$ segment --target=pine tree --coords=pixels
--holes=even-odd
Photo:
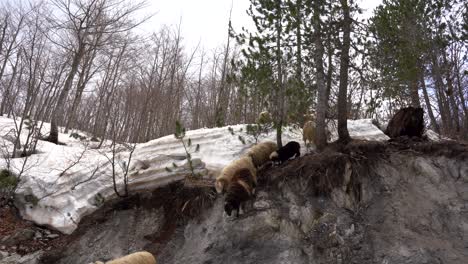
[[[241,69],[241,78],[244,83],[246,88],[256,90],[260,89],[267,94],[272,105],[274,123],[276,130],[278,146],[282,146],[282,127],[285,123],[285,102],[286,96],[285,89],[284,76],[285,68],[284,61],[283,42],[285,37],[283,24],[285,21],[285,3],[280,0],[252,0],[248,13],[254,22],[257,30],[254,34],[245,30],[238,34],[232,33],[239,44],[244,45],[242,52],[243,58]],[[271,88],[266,91],[267,86]]]

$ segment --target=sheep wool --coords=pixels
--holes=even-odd
[[[271,152],[270,159],[275,163],[281,163],[286,161],[291,158],[295,158],[300,156],[300,145],[298,142],[294,141],[290,141],[284,146],[276,151],[272,153]]]
[[[250,149],[247,153],[247,155],[251,157],[254,165],[257,168],[263,166],[267,161],[268,163],[270,154],[277,150],[277,144],[271,141],[266,141],[264,142],[259,143],[251,148]]]
[[[140,251],[142,252],[136,252],[120,258],[106,262],[105,264],[156,264],[156,260],[154,256],[150,253],[145,251]]]
[[[257,173],[256,169],[250,156],[244,156],[239,159],[235,160],[225,167],[223,169],[220,174],[217,178],[215,183],[215,187],[218,193],[223,193],[227,187],[230,183],[236,172],[242,169],[248,169],[252,175],[254,180],[255,184],[257,183],[256,173]]]
[[[239,210],[241,207],[245,213],[245,202],[252,199],[255,185],[254,181],[253,176],[249,170],[244,168],[236,172],[235,173],[232,181],[227,188],[227,192],[225,201],[225,205],[224,209],[228,216],[231,216],[232,210],[236,211],[236,216],[239,217]]]
[[[314,140],[315,136],[315,123],[312,121],[308,121],[304,124],[303,129],[303,140],[306,146],[309,144],[307,143],[311,143],[315,144]]]

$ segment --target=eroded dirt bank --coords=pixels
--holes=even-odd
[[[226,217],[223,213],[223,198],[215,196],[210,188],[185,188],[177,183],[146,194],[139,194],[122,201],[109,203],[98,211],[84,220],[77,231],[66,239],[62,246],[48,251],[42,257],[41,263],[87,263],[98,260],[105,260],[138,250],[148,250],[156,255],[159,263],[468,263],[468,146],[455,143],[435,143],[402,141],[390,143],[355,142],[345,147],[337,147],[319,155],[308,155],[275,168],[267,168],[260,173],[260,184],[254,207],[238,219]]]

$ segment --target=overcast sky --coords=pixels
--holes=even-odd
[[[250,17],[245,13],[249,6],[250,0],[150,0],[148,6],[143,12],[156,14],[142,26],[142,30],[147,32],[156,31],[163,25],[178,25],[181,21],[181,30],[184,41],[184,45],[190,48],[196,47],[199,41],[205,49],[211,49],[220,46],[226,41],[227,35],[227,28],[231,3],[233,3],[232,18],[233,27],[238,31],[243,25],[251,29],[252,25]],[[358,0],[361,7],[366,9],[365,14],[366,16],[370,15],[372,11],[383,0]]]

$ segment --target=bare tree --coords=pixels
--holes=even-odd
[[[347,99],[348,91],[348,72],[350,57],[349,59],[350,40],[351,28],[352,20],[350,14],[350,10],[347,0],[340,0],[341,4],[343,13],[343,19],[342,23],[343,31],[343,37],[341,53],[340,66],[340,79],[338,99],[338,128],[339,140],[342,142],[347,142],[351,139],[347,128],[347,124],[348,110],[347,106],[348,98]]]
[[[71,66],[66,79],[55,106],[52,117],[56,124],[63,119],[65,102],[72,88],[73,82],[76,74],[89,46],[94,45],[94,48],[105,45],[111,41],[114,34],[118,33],[127,32],[139,24],[131,21],[131,15],[144,6],[144,2],[129,5],[120,0],[103,0],[85,1],[75,0],[71,1],[59,0],[54,0],[53,3],[66,17],[65,22],[58,18],[53,19],[57,21],[56,25],[58,37],[68,39],[67,43],[56,43],[64,47],[73,47],[70,51],[71,57]],[[106,36],[101,36],[106,33]]]

